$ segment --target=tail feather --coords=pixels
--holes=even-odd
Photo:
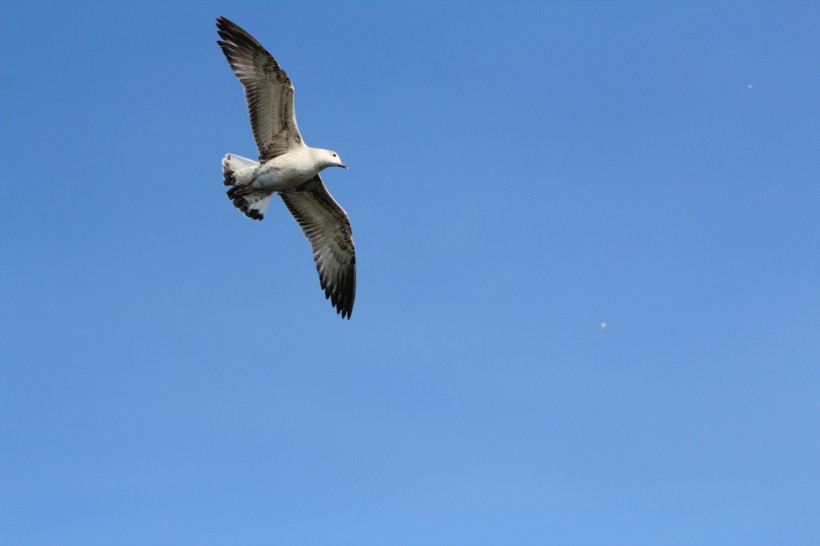
[[[226,191],[229,198],[235,206],[247,216],[256,220],[262,220],[271,202],[272,192],[257,190],[247,185],[252,181],[252,170],[260,163],[243,157],[228,153],[222,161],[224,181],[225,186],[233,186]]]
[[[239,173],[239,182],[237,182],[237,173],[249,168],[258,166],[259,162],[233,154],[227,154],[223,159],[222,163],[223,169],[224,185],[242,184],[243,182],[241,174],[246,174],[244,173]]]
[[[255,191],[243,186],[235,186],[228,190],[227,194],[236,208],[243,212],[247,216],[255,220],[262,220],[270,204],[273,192]]]

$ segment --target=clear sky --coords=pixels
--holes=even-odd
[[[0,206],[0,545],[807,545],[820,543],[820,9],[818,2],[317,3],[313,2],[90,3],[2,2],[4,47],[0,63],[0,144],[3,154]],[[352,169],[327,172],[326,186],[350,215],[358,256],[358,293],[351,321],[342,321],[323,297],[306,239],[278,199],[261,224],[242,217],[224,196],[220,160],[227,152],[256,157],[241,88],[217,46],[214,19],[222,14],[244,27],[271,51],[295,82],[298,123],[308,144],[337,150]]]

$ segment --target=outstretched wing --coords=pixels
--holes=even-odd
[[[322,287],[332,304],[343,318],[349,318],[354,304],[356,285],[355,252],[350,224],[346,213],[327,191],[319,175],[316,176],[294,189],[279,193],[312,246],[313,254]]]
[[[217,20],[218,35],[223,39],[217,42],[244,88],[251,124],[261,161],[269,160],[284,153],[302,141],[295,118],[293,97],[294,88],[288,77],[275,60],[257,41],[241,28],[226,18],[220,16]]]

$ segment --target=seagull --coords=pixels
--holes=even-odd
[[[297,125],[294,110],[294,88],[288,76],[268,51],[248,33],[225,17],[217,17],[216,24],[221,40],[217,42],[244,89],[252,129],[259,154],[259,161],[228,153],[222,161],[224,184],[230,187],[227,194],[233,205],[251,219],[263,220],[274,193],[279,194],[311,245],[322,289],[341,318],[350,318],[354,302],[356,286],[355,251],[348,216],[325,188],[319,173],[328,167],[348,168],[335,151],[308,147],[304,142]]]

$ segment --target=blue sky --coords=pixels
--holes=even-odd
[[[5,47],[0,67],[0,144],[4,150],[0,277],[0,543],[20,545],[491,545],[800,545],[820,543],[820,216],[820,32],[820,5],[813,2],[350,3],[268,2],[118,4],[3,2]],[[342,321],[323,298],[306,241],[282,204],[275,201],[263,223],[248,221],[230,205],[220,181],[223,154],[256,155],[241,90],[216,44],[214,19],[221,14],[243,26],[273,53],[295,83],[298,122],[308,144],[337,150],[352,169],[328,172],[324,182],[350,215],[358,257],[358,292],[352,321]]]

